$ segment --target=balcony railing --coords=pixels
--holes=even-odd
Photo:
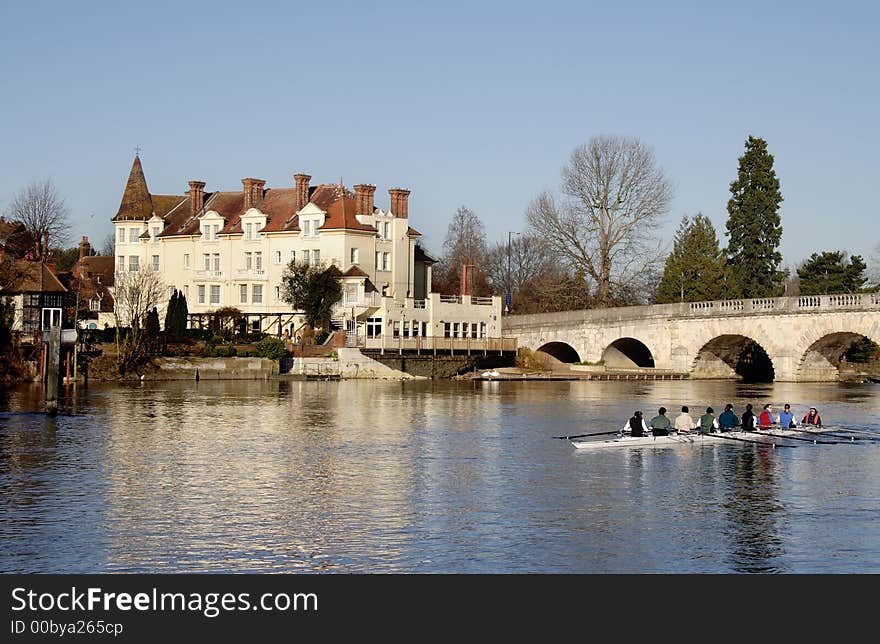
[[[345,308],[349,308],[353,307],[360,308],[369,308],[380,307],[382,298],[378,293],[372,292],[351,296],[344,293],[339,305]]]
[[[432,336],[405,337],[401,336],[380,335],[372,337],[358,337],[358,345],[367,349],[379,349],[386,352],[395,351],[404,351],[431,352],[435,351],[450,352],[489,352],[516,351],[517,345],[517,338],[452,338]]]
[[[238,278],[245,278],[253,280],[264,280],[268,279],[267,271],[263,269],[239,269],[235,272]]]
[[[195,273],[195,280],[213,280],[222,279],[224,276],[224,272],[221,270],[197,270]]]

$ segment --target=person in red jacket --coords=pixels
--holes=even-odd
[[[759,417],[758,426],[763,429],[766,428],[771,428],[776,425],[776,421],[774,418],[772,410],[773,409],[772,404],[766,404],[763,409]]]
[[[822,424],[821,419],[815,407],[811,407],[808,413],[802,420],[802,424],[808,425],[819,426]]]

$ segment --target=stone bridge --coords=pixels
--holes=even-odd
[[[518,346],[546,352],[565,362],[603,363],[608,368],[653,368],[687,373],[694,378],[736,378],[759,372],[757,379],[800,382],[838,380],[840,359],[855,340],[866,337],[880,344],[880,293],[850,294],[728,300],[570,311],[555,313],[507,316],[503,321],[503,336],[517,338]]]

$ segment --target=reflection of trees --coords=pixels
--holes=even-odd
[[[764,573],[783,572],[777,560],[783,552],[781,539],[778,533],[777,525],[783,508],[778,498],[778,486],[773,470],[775,465],[773,454],[770,447],[761,447],[753,450],[737,450],[733,477],[729,491],[730,496],[723,505],[733,528],[732,543],[729,555],[733,569],[738,572]]]

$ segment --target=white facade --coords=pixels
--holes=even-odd
[[[262,212],[260,202],[230,216],[230,208],[211,207],[221,199],[207,198],[203,207],[188,218],[185,234],[176,234],[176,221],[184,220],[192,206],[187,197],[160,217],[154,210],[149,218],[115,217],[117,272],[147,268],[161,273],[169,297],[174,288],[184,293],[190,314],[205,314],[223,307],[235,307],[248,316],[249,330],[296,337],[303,320],[283,299],[282,275],[291,261],[336,267],[342,274],[344,296],[332,318],[358,338],[438,336],[442,337],[497,338],[501,336],[501,298],[445,298],[430,292],[430,263],[423,272],[428,283],[415,287],[415,250],[419,233],[411,228],[408,217],[374,207],[369,214],[354,214],[354,202],[349,193],[338,192],[345,195],[322,207],[310,201],[284,220],[296,222],[291,230],[268,224],[278,214]],[[425,295],[419,301],[413,297],[417,291]],[[323,186],[325,203],[330,186]]]

